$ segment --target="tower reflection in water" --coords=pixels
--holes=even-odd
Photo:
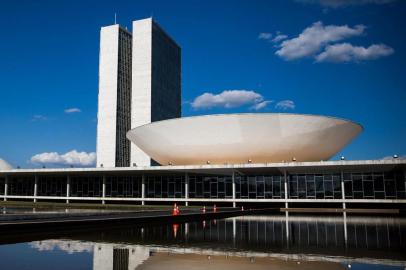
[[[162,226],[152,226],[141,228],[129,228],[75,236],[68,240],[49,240],[33,243],[34,247],[44,250],[48,246],[56,247],[74,253],[69,248],[79,251],[93,251],[93,269],[135,269],[140,265],[159,263],[164,255],[179,259],[183,256],[188,256],[188,262],[195,260],[218,258],[226,259],[228,263],[234,262],[240,265],[255,263],[269,265],[278,260],[282,260],[287,263],[313,262],[338,264],[347,267],[354,263],[381,264],[406,267],[406,219],[395,218],[348,217],[274,216],[247,216],[213,221],[196,222],[183,224],[170,224]]]

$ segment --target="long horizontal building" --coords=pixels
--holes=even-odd
[[[12,169],[0,170],[0,197],[4,200],[30,200],[34,201],[47,200],[69,202],[90,201],[102,203],[115,202],[141,204],[166,204],[179,203],[205,205],[216,203],[220,205],[239,206],[254,204],[280,205],[290,207],[300,204],[320,204],[324,207],[348,207],[348,205],[367,205],[374,208],[385,207],[390,204],[402,207],[406,202],[406,160],[398,159],[384,160],[299,162],[252,164],[161,166],[110,168],[20,169]]]

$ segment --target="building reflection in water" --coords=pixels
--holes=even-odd
[[[207,259],[216,256],[227,258],[228,262],[247,258],[247,262],[254,263],[261,263],[261,258],[299,262],[316,262],[333,263],[348,266],[355,262],[360,263],[406,266],[406,219],[396,218],[344,217],[266,216],[247,216],[214,221],[195,222],[184,224],[171,224],[163,226],[152,226],[141,228],[135,227],[117,230],[111,230],[73,237],[69,240],[49,240],[31,243],[34,247],[40,250],[48,250],[57,248],[70,252],[93,252],[93,268],[105,270],[118,269],[135,269],[142,264],[155,262],[153,257],[164,254],[188,255],[193,257],[202,256]]]

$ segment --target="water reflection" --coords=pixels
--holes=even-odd
[[[406,268],[406,219],[400,218],[345,217],[279,216],[247,216],[227,219],[181,224],[167,224],[159,226],[134,227],[73,234],[67,239],[42,240],[30,243],[30,247],[42,252],[60,250],[70,254],[77,253],[88,253],[93,259],[93,269],[161,269],[163,262],[169,270],[172,266],[177,269],[193,269],[208,263],[211,269],[260,269],[274,267],[281,269],[344,269],[366,264],[382,265],[393,266],[397,269]]]

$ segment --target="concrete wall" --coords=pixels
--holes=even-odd
[[[102,26],[100,33],[99,75],[98,113],[97,136],[97,167],[100,167],[102,163],[104,167],[115,167],[116,139],[117,96],[118,62],[118,57],[119,24],[103,27]]]
[[[132,22],[133,23],[133,44],[132,50],[133,54],[132,59],[132,79],[131,128],[137,127],[151,122],[151,108],[152,78],[152,18]],[[131,144],[131,167],[134,163],[138,166],[150,166],[150,157],[134,144]]]

